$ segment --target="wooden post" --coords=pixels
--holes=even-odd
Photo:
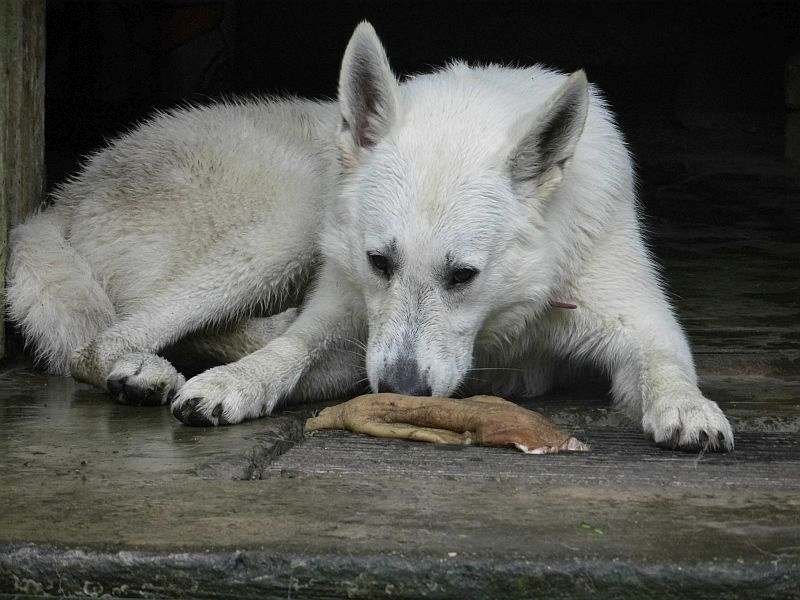
[[[3,292],[0,307],[0,357],[4,354],[5,346],[3,319],[5,303],[5,268],[7,255],[8,229],[21,221],[41,203],[44,192],[44,113],[45,67],[45,0],[0,0],[0,288]]]

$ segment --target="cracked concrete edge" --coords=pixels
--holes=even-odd
[[[668,599],[736,597],[741,598],[800,598],[800,564],[779,559],[747,563],[715,561],[692,565],[640,564],[618,560],[575,560],[553,564],[519,560],[489,560],[463,556],[417,557],[408,555],[358,556],[347,554],[324,556],[283,555],[262,550],[196,551],[162,553],[146,551],[121,551],[94,549],[70,549],[18,544],[0,546],[0,594],[38,596],[53,595],[181,598],[185,597],[290,598],[348,597],[353,598],[391,597],[396,598],[529,598],[535,596],[554,598],[625,598],[658,597]]]
[[[257,433],[252,436],[252,445],[242,454],[233,454],[229,456],[217,456],[212,462],[208,462],[198,467],[197,473],[200,477],[208,479],[217,478],[240,480],[250,480],[263,478],[263,471],[270,463],[304,439],[303,427],[306,419],[311,411],[300,411],[294,414],[273,417],[266,421],[268,427],[263,431]]]

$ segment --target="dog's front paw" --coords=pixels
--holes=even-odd
[[[124,355],[114,363],[106,381],[106,387],[120,402],[125,404],[154,406],[168,403],[177,391],[185,382],[185,378],[166,360],[156,355],[144,353],[129,353]]]
[[[171,410],[174,416],[185,424],[193,426],[212,426],[233,424],[268,414],[263,388],[227,366],[221,366],[206,371],[188,381],[179,391],[173,400]]]
[[[645,433],[651,437],[656,444],[662,447],[686,451],[708,450],[713,451],[731,451],[734,446],[733,430],[728,420],[716,403],[705,398],[698,391],[688,396],[666,397],[658,400],[643,416],[643,426]]]

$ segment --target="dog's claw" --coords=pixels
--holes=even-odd
[[[184,378],[171,364],[161,357],[144,353],[128,353],[117,360],[105,381],[105,385],[110,394],[120,403],[137,406],[159,406],[167,403],[184,382]]]
[[[201,427],[214,426],[215,424],[206,417],[202,412],[199,405],[203,398],[188,398],[186,401],[178,405],[174,404],[171,406],[172,413],[176,418],[185,424],[190,426]]]
[[[212,417],[216,418],[217,422],[216,425],[225,425],[230,424],[225,417],[222,403],[218,403],[212,411]]]

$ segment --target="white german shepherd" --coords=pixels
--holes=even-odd
[[[277,404],[304,397],[338,397],[362,387],[420,395],[446,395],[479,391],[530,397],[547,391],[556,376],[584,362],[610,375],[614,400],[658,444],[685,449],[732,449],[733,431],[722,411],[699,391],[690,349],[661,287],[638,224],[631,159],[609,109],[581,71],[568,76],[543,68],[472,67],[457,61],[439,71],[397,82],[373,28],[364,22],[355,29],[342,61],[338,102],[272,99],[222,103],[159,114],[90,157],[80,173],[54,192],[54,205],[13,230],[8,276],[9,312],[48,369],[104,387],[127,403],[170,404],[176,417],[190,425],[232,424],[270,414]],[[187,381],[160,353],[174,345],[226,362]]]

